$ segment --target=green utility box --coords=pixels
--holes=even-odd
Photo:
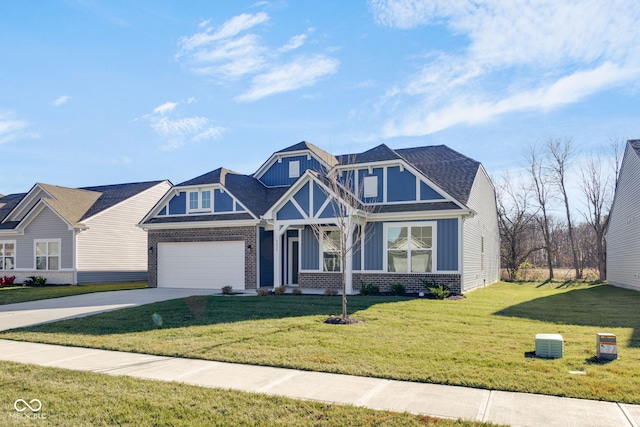
[[[616,336],[615,334],[607,333],[597,333],[597,353],[596,357],[600,360],[615,360],[618,358]]]
[[[563,337],[559,334],[535,334],[535,353],[537,357],[546,358],[562,358],[563,356],[564,344]]]

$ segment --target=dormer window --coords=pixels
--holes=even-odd
[[[189,211],[211,210],[211,190],[206,190],[204,191],[193,191],[189,192]]]
[[[289,163],[289,178],[298,178],[300,175],[300,162],[298,161],[292,161],[290,162]]]

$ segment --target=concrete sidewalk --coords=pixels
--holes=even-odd
[[[515,426],[579,427],[598,426],[622,426],[637,427],[640,422],[640,405],[635,405],[538,395],[409,382],[277,368],[168,357],[42,344],[0,340],[0,360],[34,364],[68,369],[167,381],[173,381],[200,386],[247,391],[341,404],[347,404],[377,409],[428,415],[435,417],[484,421]]]
[[[0,305],[0,331],[85,316],[93,314],[178,298],[183,298],[195,295],[209,295],[220,292],[219,290],[191,289],[147,288],[143,289],[101,292],[12,304]]]

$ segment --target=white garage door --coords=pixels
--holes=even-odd
[[[158,287],[219,289],[225,286],[231,286],[238,291],[245,288],[244,241],[234,241],[230,242],[202,242],[158,243]]]

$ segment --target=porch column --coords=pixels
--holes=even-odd
[[[352,258],[353,250],[353,234],[354,230],[352,226],[347,228],[346,244],[346,248],[350,250],[346,253],[345,262],[346,266],[343,266],[345,273],[345,288],[346,294],[353,294],[353,262]]]
[[[273,244],[274,272],[274,289],[282,285],[282,254],[283,250],[282,248],[281,239],[282,235],[286,233],[288,226],[280,224],[274,220]]]

